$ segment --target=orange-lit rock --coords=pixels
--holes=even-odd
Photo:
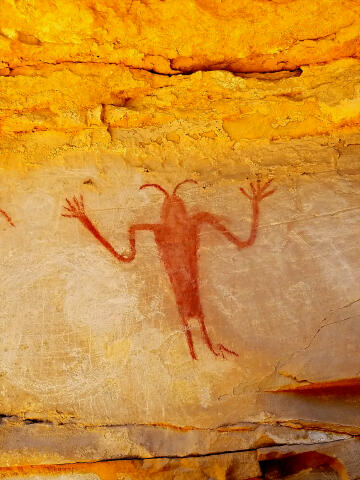
[[[21,478],[34,478],[41,480],[123,480],[153,479],[158,480],[176,479],[187,480],[206,480],[210,478],[220,479],[225,478],[235,478],[239,480],[255,480],[260,477],[261,473],[260,467],[256,457],[256,452],[240,452],[201,457],[186,458],[130,460],[73,465],[18,467],[0,469],[0,478],[15,480]]]
[[[37,0],[33,5],[23,0],[15,3],[10,0],[5,0],[1,14],[1,56],[3,68],[24,65],[58,64],[65,61],[122,64],[126,66],[166,73],[225,69],[237,72],[265,72],[283,70],[293,70],[304,65],[326,62],[342,58],[359,56],[359,3],[352,0],[318,0],[252,1],[180,0],[163,1],[153,0],[147,2],[129,0],[120,2],[114,0],[80,1],[60,0],[50,3],[45,0]]]

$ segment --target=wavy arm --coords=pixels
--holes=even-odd
[[[195,214],[192,218],[195,224],[198,225],[204,224],[206,223],[212,226],[221,233],[232,243],[239,248],[243,248],[248,247],[254,244],[257,235],[259,220],[259,205],[257,201],[252,201],[252,222],[249,236],[247,240],[242,240],[229,231],[226,226],[224,226],[216,216],[210,213],[206,212],[202,212]]]
[[[86,215],[85,217],[78,218],[81,222],[90,232],[117,260],[121,262],[128,263],[135,259],[136,251],[135,234],[137,230],[147,230],[154,231],[157,225],[151,224],[137,224],[130,226],[128,233],[129,233],[130,253],[128,256],[122,255],[118,253],[107,239],[101,234],[97,228]]]

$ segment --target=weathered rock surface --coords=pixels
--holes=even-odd
[[[239,480],[247,480],[259,478],[261,472],[255,451],[247,452],[230,453],[206,457],[178,458],[172,459],[168,458],[147,460],[127,460],[103,463],[70,465],[44,467],[40,467],[0,469],[0,478],[15,479],[32,477],[41,480],[49,480],[54,477],[58,480],[92,480],[111,479],[132,480],[148,478],[159,480],[171,478],[186,480],[206,480],[210,478],[233,478]]]
[[[360,479],[359,451],[360,413],[360,247],[357,239],[360,225],[360,11],[359,2],[347,0],[223,2],[207,1],[71,1],[35,2],[3,0],[0,10],[0,151],[1,183],[0,216],[1,294],[0,329],[0,478],[116,479],[165,478],[188,479]]]
[[[358,2],[353,0],[318,0],[314,2],[299,0],[284,0],[272,1],[256,0],[252,2],[241,1],[192,0],[149,1],[129,0],[121,2],[114,0],[56,0],[50,3],[44,0],[31,4],[24,0],[17,2],[4,0],[2,11],[2,59],[4,68],[13,68],[22,64],[60,63],[64,61],[123,64],[129,67],[141,68],[161,73],[187,72],[202,69],[229,70],[237,72],[292,70],[307,64],[324,62],[346,57],[360,57],[359,42],[360,8]]]

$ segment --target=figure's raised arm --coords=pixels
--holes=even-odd
[[[135,233],[138,230],[149,230],[154,231],[157,225],[149,224],[137,224],[130,226],[128,233],[129,233],[130,252],[128,256],[119,254],[107,239],[103,236],[92,222],[87,215],[85,210],[83,196],[81,195],[79,199],[74,196],[72,201],[66,199],[67,204],[63,207],[65,211],[62,216],[70,218],[77,218],[102,245],[118,260],[126,263],[130,262],[134,259],[136,254]]]
[[[239,188],[242,194],[250,200],[252,209],[252,222],[249,237],[245,240],[240,239],[228,230],[226,226],[223,225],[217,216],[207,212],[200,212],[192,217],[195,224],[200,225],[206,223],[213,226],[217,230],[225,236],[228,240],[239,248],[244,248],[252,245],[255,241],[257,235],[259,220],[259,202],[274,193],[275,189],[269,190],[267,189],[272,181],[272,179],[263,184],[258,180],[255,185],[250,182],[250,187],[251,193],[247,192],[244,188],[240,187]]]

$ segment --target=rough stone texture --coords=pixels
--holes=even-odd
[[[360,200],[360,2],[347,0],[202,1],[5,1],[0,4],[0,122],[1,212],[0,411],[0,476],[7,478],[116,479],[148,478],[281,479],[359,479],[360,377],[358,338],[360,333],[360,247],[358,241]],[[132,224],[160,224],[165,194],[153,188],[139,189],[142,184],[159,184],[169,192],[186,178],[198,182],[181,185],[177,197],[201,225],[187,230],[178,209],[171,234],[136,231],[136,256],[131,263],[118,262],[132,252],[128,232]],[[198,234],[197,252],[199,296],[216,357],[204,340],[195,306],[197,297],[189,287],[184,259],[192,257],[187,241]],[[247,198],[258,181],[271,195],[259,201],[259,225],[252,223],[255,202]],[[189,349],[180,313],[186,309],[195,349]],[[244,241],[253,230],[249,245],[242,249],[220,223]],[[100,244],[95,226],[112,246]],[[76,210],[81,219],[65,218]]]
[[[256,1],[208,0],[181,0],[157,1],[126,0],[121,2],[114,0],[56,0],[51,2],[39,0],[33,4],[23,0],[18,2],[3,0],[1,34],[2,32],[3,65],[4,69],[26,64],[73,62],[89,62],[123,64],[130,67],[142,68],[161,73],[187,72],[202,69],[227,69],[237,72],[292,70],[307,64],[318,63],[345,57],[360,57],[359,42],[360,8],[358,2],[353,0],[318,0],[314,2],[299,0]]]
[[[139,460],[127,460],[103,463],[70,465],[43,467],[27,467],[0,469],[0,478],[15,480],[30,478],[38,480],[49,480],[53,479],[60,480],[134,480],[150,478],[156,480],[170,479],[185,480],[205,480],[213,478],[218,479],[232,478],[238,480],[256,480],[262,474],[256,456],[256,451],[246,452],[230,453],[212,456],[187,458]]]
[[[316,450],[310,446],[299,446],[293,447],[285,446],[270,448],[259,449],[258,454],[259,461],[263,463],[263,471],[265,474],[265,478],[279,478],[282,472],[281,464],[287,462],[288,471],[294,468],[295,472],[299,470],[315,469],[320,466],[326,466],[329,470],[338,474],[337,476],[332,478],[355,480],[359,478],[360,462],[360,441],[357,439],[336,442],[327,444],[318,445]],[[314,478],[323,478],[319,473]],[[266,474],[267,470],[271,471],[271,476]]]

